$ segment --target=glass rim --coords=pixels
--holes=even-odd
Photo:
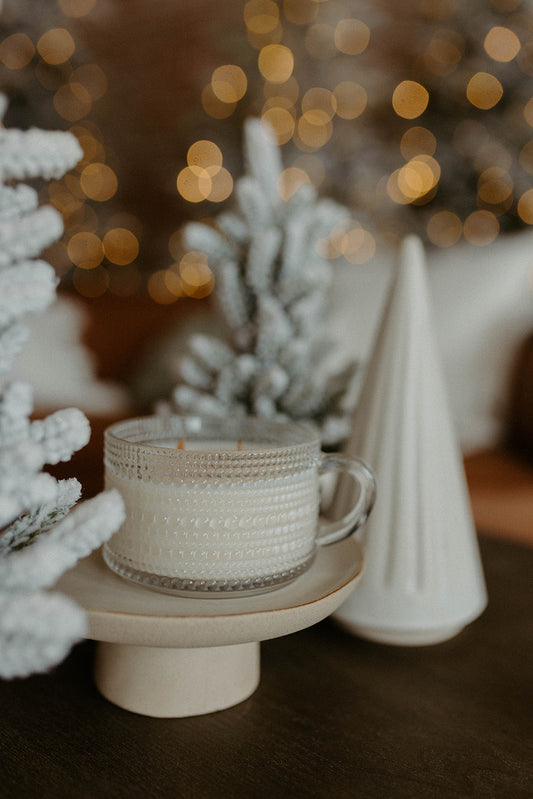
[[[250,443],[256,443],[264,446],[263,452],[285,450],[292,450],[321,444],[320,432],[312,426],[302,422],[267,419],[250,415],[237,416],[230,418],[204,414],[153,414],[132,417],[113,423],[104,430],[104,438],[106,442],[142,448],[146,453],[163,454],[175,453],[181,458],[186,457],[197,458],[219,456],[235,458],[248,458],[255,453],[254,449],[232,450],[227,451],[214,449],[202,450],[173,449],[166,446],[161,446],[147,440],[162,432],[166,421],[169,431],[164,433],[167,437],[180,435],[198,441],[209,439],[216,433],[208,431],[215,427],[221,440],[236,438],[236,444],[239,438]],[[143,431],[143,438],[137,437],[143,424],[149,427]],[[186,429],[179,429],[178,422]]]

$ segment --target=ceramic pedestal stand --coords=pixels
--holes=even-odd
[[[154,717],[182,717],[207,713],[229,707],[249,697],[258,686],[260,675],[259,642],[303,629],[327,617],[349,596],[362,570],[363,560],[360,544],[352,537],[329,547],[321,547],[311,568],[291,584],[268,593],[250,597],[204,599],[184,598],[157,592],[127,582],[110,571],[104,563],[100,552],[94,553],[62,577],[56,587],[86,609],[89,622],[89,638],[98,641],[95,666],[95,681],[101,693],[109,700],[127,710]]]

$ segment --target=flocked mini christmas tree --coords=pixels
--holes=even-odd
[[[236,184],[237,209],[218,215],[216,229],[203,224],[191,223],[185,227],[185,243],[190,249],[204,251],[215,273],[215,298],[228,331],[228,340],[206,335],[193,335],[190,341],[190,355],[181,361],[181,376],[184,382],[173,391],[177,409],[222,415],[231,412],[255,414],[262,417],[311,421],[321,428],[324,444],[337,444],[348,432],[346,392],[354,372],[353,366],[333,375],[329,359],[331,350],[324,336],[326,301],[332,268],[317,252],[317,243],[346,220],[349,212],[329,199],[318,199],[312,186],[306,183],[286,201],[281,194],[282,165],[278,147],[265,124],[253,118],[247,121],[245,131],[245,154],[248,171]]]
[[[81,487],[76,479],[57,480],[42,470],[44,465],[69,460],[73,453],[87,443],[90,435],[89,423],[82,412],[73,408],[58,411],[43,419],[31,421],[32,405],[32,386],[19,381],[9,382],[6,378],[9,368],[27,340],[29,331],[22,318],[27,314],[42,312],[55,298],[56,278],[52,266],[36,257],[42,250],[60,237],[63,229],[61,216],[51,207],[38,207],[37,193],[31,186],[16,181],[38,178],[59,178],[79,160],[82,153],[76,139],[69,134],[31,129],[27,131],[1,129],[0,134],[0,677],[9,678],[44,670],[60,661],[86,630],[85,612],[65,596],[43,590],[54,584],[60,574],[101,544],[121,524],[123,513],[122,500],[116,492],[106,492],[68,513],[80,496]],[[6,99],[0,95],[0,120],[5,112]]]

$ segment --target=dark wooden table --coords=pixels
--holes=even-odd
[[[451,642],[427,648],[400,648],[377,645],[349,636],[328,620],[302,632],[262,644],[262,678],[258,691],[244,703],[219,713],[187,719],[158,720],[129,713],[103,700],[91,682],[93,643],[87,642],[76,647],[66,661],[50,674],[0,683],[0,796],[4,799],[116,799],[178,799],[222,797],[325,797],[329,799],[478,797],[482,799],[530,799],[533,795],[533,623],[532,618],[533,548],[482,538],[482,553],[491,601],[484,615]]]

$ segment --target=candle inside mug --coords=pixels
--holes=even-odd
[[[373,483],[360,464],[332,461],[320,451],[320,441],[315,431],[299,424],[272,422],[254,419],[222,419],[205,417],[150,416],[115,424],[105,432],[105,488],[116,488],[123,495],[126,511],[125,523],[103,547],[104,559],[110,568],[127,578],[171,592],[253,592],[281,585],[305,571],[313,560],[317,543],[328,543],[346,536],[365,519],[373,500]],[[325,535],[317,538],[319,503],[319,475],[322,470],[352,469],[362,488],[363,501],[338,523],[325,525]]]

